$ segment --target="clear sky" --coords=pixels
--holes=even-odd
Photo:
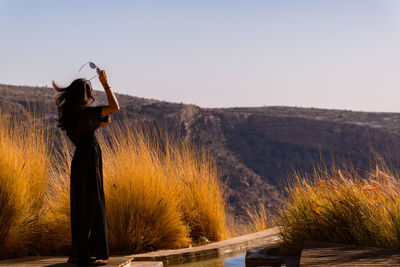
[[[194,104],[204,107],[262,106],[281,105],[359,110],[400,112],[400,0],[342,0],[288,1],[282,0],[156,1],[148,0],[138,1],[10,0],[0,0],[0,83],[23,85],[50,85],[53,79],[61,85],[67,85],[74,79],[82,76],[88,79],[95,74],[93,70],[88,69],[78,74],[79,67],[90,59],[108,72],[110,83],[116,92],[147,98]],[[93,84],[96,90],[101,88],[97,79]]]

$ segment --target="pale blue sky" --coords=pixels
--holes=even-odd
[[[282,105],[376,111],[400,112],[400,1],[376,0],[287,1],[283,0],[245,1],[110,1],[0,0],[0,83],[24,85],[50,85],[52,78],[64,86],[81,75],[89,79],[95,72],[88,70],[78,73],[80,66],[90,60],[107,70],[110,82],[115,91],[141,97],[194,104],[205,107],[257,106]],[[94,87],[101,90],[100,85],[96,80]]]

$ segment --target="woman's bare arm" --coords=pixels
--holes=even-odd
[[[99,79],[102,84],[107,96],[108,101],[108,105],[106,105],[102,106],[102,109],[101,116],[104,117],[114,113],[120,110],[120,108],[117,99],[110,86],[108,83],[107,78],[106,72],[103,70],[101,70],[99,75]],[[110,123],[110,119],[108,122],[104,122],[104,123],[105,124],[100,126],[102,126],[106,125]]]

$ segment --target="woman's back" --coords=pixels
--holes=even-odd
[[[97,106],[93,107],[89,106],[85,106],[78,110],[76,114],[74,126],[67,129],[66,131],[67,135],[72,142],[77,147],[90,144],[97,141],[94,132],[99,126],[102,121],[107,120],[107,118],[101,118],[102,106]]]

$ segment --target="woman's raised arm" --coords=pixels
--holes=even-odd
[[[107,97],[108,101],[108,105],[102,106],[102,109],[101,116],[104,117],[108,115],[112,114],[120,110],[120,108],[117,100],[115,95],[111,89],[110,85],[108,84],[106,72],[102,69],[99,74],[99,79],[105,90]]]

